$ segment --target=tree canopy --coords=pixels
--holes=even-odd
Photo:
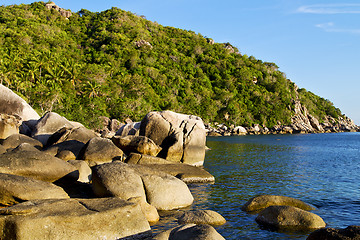
[[[271,127],[276,124],[289,124],[294,111],[294,100],[298,98],[320,121],[326,115],[337,117],[342,114],[331,102],[303,89],[297,91],[297,87],[278,68],[275,63],[264,62],[246,54],[241,54],[237,48],[228,43],[215,43],[210,39],[194,32],[160,25],[135,14],[116,8],[112,8],[102,12],[93,12],[83,9],[67,19],[54,9],[47,10],[44,2],[37,2],[27,5],[0,6],[0,81],[21,96],[41,114],[47,111],[54,111],[72,120],[81,122],[91,127],[95,126],[98,115],[122,120],[128,117],[138,121],[149,111],[168,110],[201,116],[205,122],[223,122],[229,124],[249,126],[255,123]]]

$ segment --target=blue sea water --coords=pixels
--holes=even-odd
[[[216,177],[215,184],[194,184],[189,186],[195,199],[192,209],[209,209],[217,211],[227,219],[226,224],[215,229],[227,239],[306,239],[310,232],[273,232],[261,229],[255,221],[256,215],[243,212],[240,207],[249,199],[260,194],[270,194],[287,196],[296,198],[316,206],[314,213],[322,217],[329,227],[343,228],[350,225],[360,225],[360,133],[332,133],[328,134],[268,135],[225,137],[207,137],[207,146],[212,149],[206,152],[204,168]],[[167,228],[174,224],[174,218],[168,217]]]

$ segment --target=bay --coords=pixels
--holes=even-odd
[[[243,212],[240,207],[252,197],[262,194],[270,194],[287,196],[299,199],[313,205],[317,208],[313,212],[323,218],[328,227],[344,228],[350,225],[360,225],[360,133],[332,133],[328,134],[269,135],[222,137],[207,137],[207,145],[211,150],[207,151],[205,161],[204,168],[216,177],[216,184],[194,184],[189,186],[196,200],[190,209],[209,209],[217,211],[227,219],[226,224],[215,229],[227,239],[306,239],[310,232],[273,232],[261,229],[255,221],[256,215]],[[163,215],[163,224],[158,230],[168,228],[175,225],[176,212],[167,217]]]

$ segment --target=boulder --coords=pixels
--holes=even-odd
[[[3,85],[1,83],[0,85],[0,113],[19,116],[21,120],[27,122],[30,126],[33,125],[29,122],[38,120],[40,117],[36,112],[30,105],[25,102],[25,100],[20,97],[11,90]]]
[[[150,156],[137,154],[131,154],[125,161],[126,163],[133,164],[137,164],[144,165],[144,167],[152,169],[152,171],[157,172],[163,172],[178,178],[187,183],[194,183],[215,182],[215,178],[208,172],[204,169],[200,167],[193,166],[185,164],[175,163],[169,161],[163,160],[165,159]],[[137,167],[141,169],[141,166]]]
[[[99,137],[95,137],[88,141],[88,143],[86,144],[77,158],[86,161],[91,167],[100,164],[111,162],[114,160],[122,160],[123,156],[123,151],[116,146],[114,144],[111,140]]]
[[[322,228],[326,226],[326,225],[322,218],[315,214],[301,209],[296,207],[290,206],[271,206],[258,213],[260,214],[256,217],[256,221],[263,227],[276,230],[279,229],[304,230]]]
[[[141,176],[145,189],[147,201],[158,210],[170,210],[182,208],[189,206],[193,203],[193,197],[189,189],[186,184],[182,181],[170,175],[164,173],[162,174],[154,174],[151,170],[145,171],[141,167],[141,174],[138,170],[138,172]]]
[[[20,118],[17,117],[12,115],[4,114],[0,114],[0,139],[5,139],[10,136],[14,134],[18,134],[19,132],[19,128],[21,124],[21,122]]]
[[[139,133],[141,122],[130,122],[120,127],[120,129],[116,132],[115,136],[121,136],[123,137],[129,135],[139,136]]]
[[[60,152],[59,152],[54,156],[61,159],[65,161],[76,160],[76,156],[72,151],[68,150],[60,150]]]
[[[84,127],[77,127],[73,128],[63,127],[50,136],[47,142],[47,146],[46,147],[51,145],[60,143],[62,142],[75,140],[85,144],[91,139],[97,136],[94,131],[88,129]]]
[[[91,181],[92,177],[92,171],[88,164],[84,161],[80,160],[69,160],[67,162],[75,167],[78,171],[73,177],[74,178],[78,177],[77,181],[85,183],[89,183]]]
[[[145,166],[122,163],[123,162],[117,161],[116,162],[108,163],[97,166],[93,168],[93,188],[96,195],[100,197],[107,196],[116,196],[126,200],[133,197],[139,197],[159,210],[170,210],[185,207],[191,205],[193,201],[193,198],[190,191],[185,183],[178,179],[172,176],[159,171],[155,171]]]
[[[129,136],[122,137],[118,136],[114,136],[112,139],[113,143],[119,148],[124,151],[124,153],[128,155],[133,152],[134,153],[138,153],[153,156],[157,156],[157,155],[161,150],[161,148],[157,145],[150,139],[144,136],[139,136],[127,135]]]
[[[73,153],[71,154],[70,155],[72,159],[74,155],[76,160],[78,157],[82,149],[84,148],[85,144],[85,143],[75,140],[69,140],[67,141],[61,142],[50,146],[43,150],[43,151],[52,156],[58,156],[63,159],[64,158],[65,159],[70,156],[69,155],[68,151],[69,152]],[[68,155],[66,158],[65,155]],[[67,151],[67,153],[65,152],[63,151]]]
[[[146,197],[144,187],[142,180],[140,176],[134,169],[130,168],[127,164],[120,162],[113,162],[96,166],[93,168],[92,183],[93,189],[96,196],[101,197],[107,197],[114,196],[126,200],[130,198],[139,197],[144,201],[146,201]]]
[[[6,152],[6,148],[4,146],[0,145],[0,154],[2,154]]]
[[[187,240],[191,239],[212,240],[225,240],[225,238],[220,235],[212,226],[208,225],[204,225],[186,224],[188,225],[179,226],[169,230],[161,233],[152,238],[155,240]]]
[[[190,211],[185,211],[178,219],[178,223],[181,224],[186,224],[190,223],[199,224],[220,225],[222,225],[226,223],[226,222],[225,218],[218,213],[214,211],[210,210],[194,210]]]
[[[73,128],[74,127],[72,123],[65,118],[56,113],[52,112],[47,112],[38,120],[32,133],[32,137],[33,137],[41,142],[44,146],[47,145],[47,142],[51,135],[52,135],[60,129],[65,127],[69,128]]]
[[[0,204],[6,206],[16,204],[20,202],[31,200],[40,199],[54,199],[69,198],[66,192],[61,188],[51,183],[15,175],[0,173]]]
[[[245,128],[241,126],[239,126],[235,127],[232,131],[232,135],[246,135],[247,133],[247,132],[246,128]]]
[[[110,239],[120,239],[131,236],[142,236],[143,238],[151,236],[150,226],[138,204],[127,202],[117,198],[100,198],[96,199],[71,199],[35,200],[21,203],[11,207],[0,209],[0,239],[12,239],[16,240],[35,239],[68,239],[87,240]]]
[[[161,112],[151,112],[147,114],[141,122],[140,131],[140,135],[145,136],[151,139],[163,149],[158,156],[159,156],[171,161],[178,162],[199,166],[203,164],[205,153],[206,130],[201,118],[191,115],[186,115],[177,113],[170,111],[165,111]]]
[[[324,132],[324,130],[317,119],[315,117],[310,114],[308,114],[308,118],[311,126],[318,132]]]
[[[23,143],[27,143],[36,148],[40,149],[43,147],[42,143],[37,140],[25,135],[21,134],[13,134],[5,139],[2,143],[2,144],[6,149],[15,148],[21,144]]]
[[[344,229],[328,228],[323,228],[316,230],[309,235],[306,240],[359,240],[360,238],[360,226],[349,226]]]
[[[53,157],[47,154],[40,151],[34,147],[27,143],[23,143],[13,150],[0,155],[0,173],[4,173],[17,175],[26,177],[30,177],[36,179],[44,181],[52,182],[64,177],[70,173],[76,171],[76,168],[64,161],[58,158]]]
[[[283,196],[271,195],[260,195],[251,199],[246,203],[242,206],[242,210],[245,211],[249,212],[256,211],[266,208],[270,206],[278,205],[285,206],[291,206],[299,208],[305,210],[309,211],[310,210],[314,210],[315,208],[299,200],[292,198]]]

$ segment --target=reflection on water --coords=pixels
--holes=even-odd
[[[259,194],[273,194],[293,197],[304,201],[317,207],[314,213],[319,214],[330,227],[343,227],[360,224],[360,191],[357,183],[360,176],[360,133],[345,133],[341,134],[278,135],[264,136],[253,136],[208,138],[207,145],[213,150],[207,151],[204,168],[215,176],[216,184],[194,184],[189,186],[195,199],[192,209],[209,209],[217,211],[227,219],[227,224],[215,228],[227,239],[306,239],[308,233],[272,232],[260,229],[255,220],[256,215],[245,213],[239,208],[250,198]],[[163,230],[176,225],[176,215],[182,211],[173,211],[162,217],[162,223],[155,227],[156,231]]]

